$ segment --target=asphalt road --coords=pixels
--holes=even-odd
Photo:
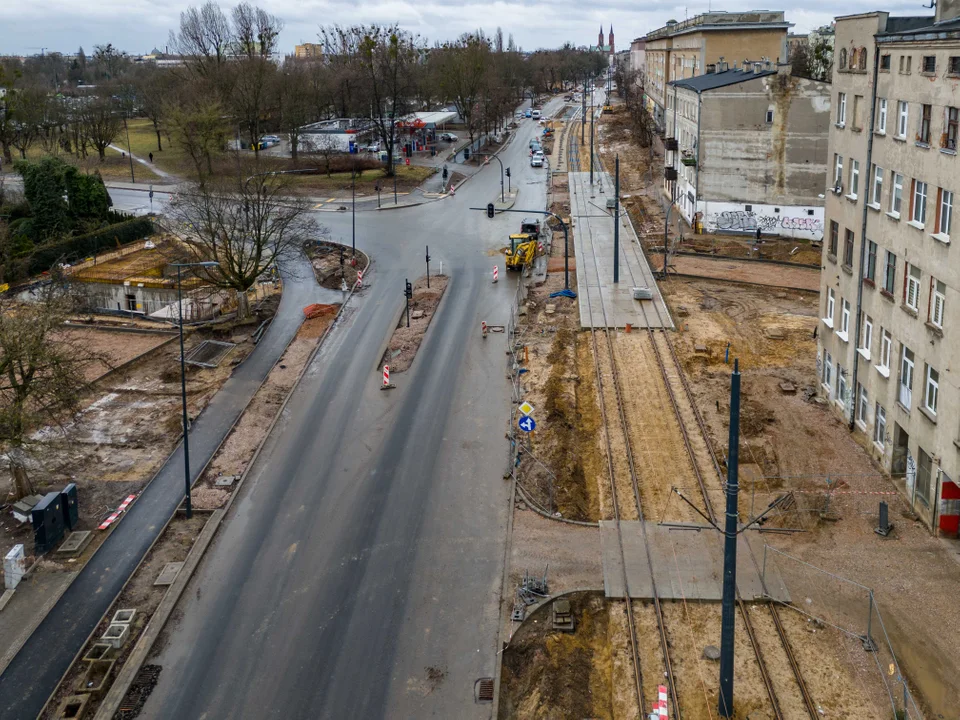
[[[366,289],[352,303],[310,368],[265,447],[226,523],[189,587],[158,661],[164,669],[142,717],[264,718],[491,717],[492,707],[473,703],[474,681],[494,674],[509,485],[501,477],[506,460],[503,434],[510,410],[503,335],[481,339],[478,325],[506,323],[515,280],[506,278],[497,249],[519,223],[519,215],[507,213],[492,220],[467,208],[482,206],[499,194],[499,166],[493,162],[452,198],[419,207],[357,214],[357,245],[375,258]],[[0,719],[33,717],[181,496],[182,458],[177,452],[0,678]],[[451,283],[412,369],[393,378],[399,389],[381,393],[378,358],[400,305],[403,280],[422,275],[424,246],[430,244],[434,271],[441,261]],[[268,352],[249,357],[190,430],[196,471],[273,362]],[[521,192],[516,207],[543,208],[546,172],[528,167],[527,141],[536,127],[527,120],[502,156]],[[276,348],[297,328],[299,310],[318,288],[303,275],[287,284],[283,304],[296,310],[268,330],[265,343]],[[350,215],[321,214],[333,236],[350,237]],[[135,191],[111,191],[116,205],[136,202]],[[500,262],[501,283],[489,282],[493,263]]]

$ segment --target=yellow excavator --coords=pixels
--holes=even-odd
[[[510,248],[506,253],[506,269],[511,270],[522,270],[533,263],[537,253],[540,234],[540,221],[524,219],[521,224],[520,233],[510,235]]]

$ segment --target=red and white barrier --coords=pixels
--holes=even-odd
[[[389,365],[383,365],[383,386],[388,386],[390,383],[389,377],[390,377],[389,369]]]
[[[104,530],[114,523],[133,501],[136,496],[134,495],[130,495],[125,498],[116,511],[106,518],[98,527],[99,530]]]
[[[362,287],[363,275],[363,271],[358,269],[357,273],[356,286],[358,288]]]
[[[488,330],[487,325],[488,324],[484,321],[481,322],[481,327],[482,337],[485,339],[487,336]]]
[[[493,268],[493,283],[497,283],[498,281],[498,265],[494,265]]]
[[[538,254],[543,254],[544,250],[543,242],[541,241],[542,242],[538,242]]]
[[[658,705],[657,709],[660,718],[668,718],[668,709],[667,690],[666,686],[660,685],[658,688]]]

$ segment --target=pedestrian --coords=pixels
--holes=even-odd
[[[150,152],[148,158],[149,156],[149,162],[152,163],[153,163],[154,156],[152,152]]]
[[[761,237],[761,229],[759,225],[758,226],[756,230],[756,239],[758,244],[760,243]]]

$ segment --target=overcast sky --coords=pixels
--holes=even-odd
[[[627,48],[630,40],[659,27],[668,19],[682,20],[710,9],[750,9],[762,3],[692,2],[688,5],[676,4],[674,0],[652,0],[646,3],[623,0],[603,0],[586,3],[579,0],[516,0],[466,1],[414,0],[262,0],[257,4],[285,20],[281,46],[286,53],[297,43],[315,41],[319,24],[397,23],[431,41],[452,39],[462,33],[480,28],[492,33],[498,25],[524,49],[558,46],[567,41],[580,45],[594,43],[601,23],[606,34],[613,23],[618,48]],[[162,51],[170,30],[177,27],[180,12],[193,3],[183,0],[0,0],[0,54],[31,55],[42,50],[73,53],[81,44],[89,54],[94,45],[110,43],[132,54],[143,54],[158,46]],[[825,0],[806,0],[804,9],[787,11],[786,20],[795,24],[793,32],[805,32],[830,21],[841,5]],[[931,15],[920,0],[913,2],[898,0],[884,7],[865,0],[850,0],[841,6],[845,14],[884,8],[896,14]],[[236,3],[220,2],[225,11]],[[769,7],[777,7],[776,3],[765,3]]]

